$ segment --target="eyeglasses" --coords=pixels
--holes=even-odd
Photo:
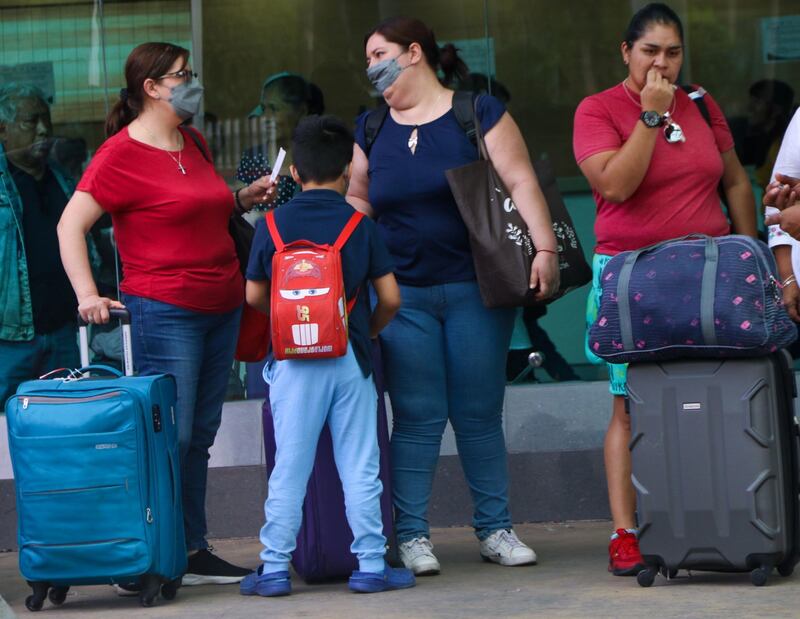
[[[191,82],[193,78],[197,78],[198,74],[194,72],[189,69],[184,69],[179,71],[167,73],[155,79],[160,80],[170,77],[174,77],[187,82]]]

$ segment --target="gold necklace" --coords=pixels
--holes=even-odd
[[[172,151],[159,146],[158,140],[154,134],[149,129],[146,125],[139,120],[139,123],[151,137],[158,148],[166,153],[177,165],[179,170],[184,175],[188,174],[185,168],[182,164],[182,154],[185,144],[182,133],[181,134],[179,129],[180,141],[180,148],[178,151],[178,157],[173,156]]]
[[[414,155],[418,144],[419,125],[414,125],[408,140],[407,145],[413,156]],[[430,109],[434,109],[443,95],[445,88],[439,94]]]

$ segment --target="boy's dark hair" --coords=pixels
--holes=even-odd
[[[675,27],[682,44],[684,40],[684,36],[682,23],[679,17],[675,11],[667,5],[662,3],[649,3],[634,14],[623,37],[627,49],[631,49],[636,41],[642,37],[647,29],[656,24]]]
[[[320,183],[333,181],[340,177],[352,159],[354,140],[353,134],[346,124],[338,118],[330,115],[311,115],[300,120],[293,133],[292,146],[292,153],[295,166],[302,182],[313,182]]]

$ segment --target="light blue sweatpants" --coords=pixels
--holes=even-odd
[[[379,454],[377,440],[377,394],[372,377],[363,376],[351,347],[345,356],[333,359],[272,361],[264,369],[264,378],[270,385],[270,396],[277,448],[275,466],[269,478],[268,497],[265,503],[266,522],[260,533],[265,573],[287,570],[302,520],[302,507],[308,482],[314,463],[319,436],[325,423],[329,424],[336,464],[344,491],[347,519],[354,536],[351,550],[358,558],[360,571],[383,572],[386,539],[383,534],[380,504],[382,485],[379,479]]]

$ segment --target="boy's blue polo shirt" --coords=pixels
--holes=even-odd
[[[372,370],[369,340],[369,319],[371,311],[367,286],[369,281],[393,272],[393,263],[373,221],[364,217],[343,248],[341,254],[344,283],[347,298],[351,299],[358,290],[358,298],[349,318],[349,338],[359,365],[365,377],[369,376]],[[316,189],[302,192],[275,211],[276,226],[285,244],[298,240],[306,240],[319,244],[333,244],[354,211],[341,195],[332,190]],[[261,281],[271,279],[273,256],[276,249],[267,229],[263,217],[257,224],[246,275],[248,280]]]

